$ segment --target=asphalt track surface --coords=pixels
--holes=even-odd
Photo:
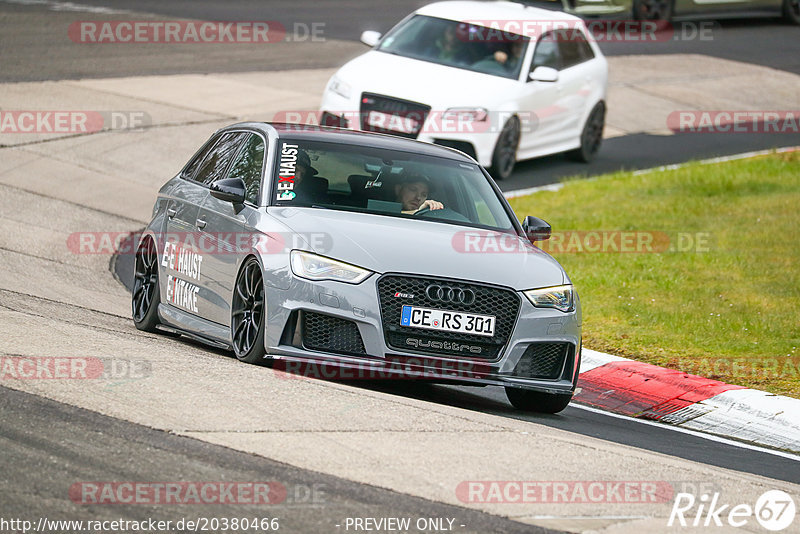
[[[408,13],[431,2],[414,0],[395,0],[378,4],[364,0],[321,1],[307,0],[272,0],[265,2],[254,0],[231,0],[224,2],[209,0],[174,0],[167,2],[159,0],[141,0],[134,3],[123,0],[83,0],[77,4],[163,15],[169,17],[204,20],[238,21],[257,20],[276,20],[289,29],[295,24],[324,23],[325,38],[349,41],[357,41],[362,31],[369,30],[386,31]],[[606,55],[697,53],[767,66],[800,74],[800,27],[789,25],[778,19],[769,18],[721,20],[707,19],[676,22],[673,38],[666,42],[622,42],[600,43]],[[43,68],[29,71],[27,80],[50,79],[48,73],[59,67],[56,63],[58,56],[47,56],[43,51],[52,49],[53,42],[60,37],[56,31],[43,40],[39,28],[32,31],[41,38],[28,40],[26,53],[35,58]],[[226,72],[232,69],[250,70],[247,65],[225,64],[193,64],[188,57],[184,72],[199,72],[191,69],[205,68],[211,71]],[[130,64],[131,74],[147,74],[146,65],[138,61]],[[560,2],[529,2],[548,9],[560,8]],[[702,40],[695,32],[705,28],[711,38]],[[286,68],[263,61],[260,69]],[[330,62],[328,66],[337,66],[339,58],[321,58]],[[15,9],[42,9],[38,6],[29,7],[20,6]],[[149,68],[159,68],[158,61],[153,61]],[[50,31],[58,27],[51,24],[45,24]],[[92,20],[98,17],[86,16],[82,19]],[[6,5],[2,9],[11,9],[13,5]],[[74,53],[86,53],[78,48]],[[96,72],[94,76],[102,76],[103,72]]]
[[[369,2],[351,0],[342,2],[276,1],[267,3],[248,0],[224,2],[178,0],[170,2],[149,0],[133,3],[116,0],[87,0],[79,5],[109,7],[112,13],[54,10],[52,4],[25,5],[31,0],[1,0],[0,9],[5,21],[0,37],[0,48],[3,52],[3,67],[0,71],[0,82],[10,82],[168,74],[252,71],[334,67],[363,52],[366,48],[356,42],[362,30],[371,29],[386,31],[398,20],[425,2],[403,0],[381,4],[381,9],[373,9]],[[592,176],[614,171],[650,168],[692,160],[700,160],[752,151],[800,145],[800,133],[691,133],[666,136],[641,133],[606,139],[595,161],[589,164],[578,163],[557,155],[519,163],[511,177],[499,184],[506,191],[549,184],[571,176]],[[206,45],[188,48],[166,44],[103,45],[77,44],[66,39],[66,27],[78,20],[156,19],[162,18],[214,20],[276,20],[285,26],[323,24],[325,43],[305,41],[258,45]],[[708,41],[693,39],[651,43],[620,42],[600,44],[607,55],[650,54],[656,62],[659,54],[697,53],[767,66],[795,73],[800,73],[800,28],[771,19],[721,21],[703,20],[675,23],[679,25],[710,26],[712,39]],[[324,53],[317,53],[320,44],[325,44]],[[553,8],[555,4],[542,1],[543,6]]]
[[[366,0],[349,0],[322,2],[311,0],[272,0],[265,2],[254,0],[231,0],[224,2],[209,0],[174,0],[167,2],[159,0],[141,0],[134,3],[123,0],[82,0],[79,4],[163,15],[170,17],[203,20],[276,20],[289,29],[296,23],[306,24],[324,22],[325,38],[356,41],[364,30],[387,31],[399,20],[416,9],[431,2],[414,0],[394,0],[390,2],[380,2],[380,9],[375,9],[377,4]],[[605,55],[646,54],[677,54],[686,53],[701,54],[762,65],[800,74],[800,27],[790,25],[777,18],[706,19],[676,22],[673,37],[667,42],[622,42],[600,43]],[[40,41],[29,51],[47,62],[46,56],[40,55],[41,47],[49,47],[48,41]],[[547,9],[560,9],[560,2],[528,2]],[[697,31],[705,29],[710,39],[701,39]],[[228,64],[219,72],[225,72],[237,66]],[[137,74],[144,74],[141,65],[136,65]],[[261,68],[269,69],[270,65],[266,62]],[[42,73],[30,75],[48,76]]]
[[[121,518],[138,521],[150,518],[176,522],[184,518],[211,517],[278,518],[281,532],[336,532],[349,516],[454,518],[454,530],[464,532],[546,533],[554,531],[467,509],[434,502],[289,466],[268,459],[129,423],[25,393],[0,387],[0,443],[3,449],[0,462],[3,479],[0,490],[3,495],[2,516],[35,519],[33,511],[42,509],[43,503],[50,503],[47,511],[49,519],[89,520],[113,520]],[[275,482],[285,487],[285,500],[271,504],[216,504],[183,506],[147,504],[86,505],[63,499],[70,487],[78,481],[105,481],[110,480],[215,482],[220,481]]]
[[[531,532],[537,529],[490,515],[428,501],[292,467],[277,462],[182,437],[175,436],[5,388],[0,388],[0,437],[5,451],[0,459],[4,515],[21,515],[44,502],[63,502],[63,491],[76,480],[158,479],[209,480],[280,480],[295,488],[323,484],[329,496],[323,517],[314,513],[288,513],[286,521],[300,531],[318,531],[335,518],[362,515],[456,517],[477,532]],[[525,415],[511,409],[500,389],[420,385],[358,384],[397,395],[474,410],[503,417],[527,420],[580,434],[721,467],[797,483],[800,479],[797,461],[681,433],[668,428],[646,427],[638,423],[572,407],[555,416]],[[723,134],[699,139],[689,135],[661,136],[638,135],[607,140],[599,158],[590,166],[574,165],[558,155],[521,164],[512,178],[502,184],[505,190],[540,185],[571,174],[595,174],[626,168],[640,168],[798,143],[798,138]],[[385,7],[363,11],[369,16],[356,16],[369,2],[271,2],[267,13],[261,2],[143,2],[138,2],[135,10],[175,17],[222,20],[325,21],[329,38],[351,39],[363,29],[384,29],[421,2],[395,2]],[[771,21],[743,22],[722,22],[719,40],[702,52],[800,72],[800,30]],[[48,51],[52,44],[14,39],[4,30],[2,40],[5,62],[1,81],[45,80],[87,76],[86,70],[71,70],[70,62]],[[140,55],[126,50],[132,62],[120,62],[113,52],[98,59],[91,74],[97,77],[137,74],[163,73],[164,63],[157,54]],[[88,508],[75,506],[57,510],[70,519],[116,517],[123,511],[130,519],[154,514],[150,509]],[[23,12],[42,22],[53,15],[45,7],[0,3],[0,12]],[[333,66],[343,57],[305,59],[297,57],[275,67]],[[169,72],[198,72],[197,58],[173,58]],[[128,9],[126,2],[88,0],[83,3]],[[226,72],[237,65],[205,63],[209,71]],[[115,266],[122,279],[126,279],[126,257],[122,256]],[[183,512],[158,510],[161,519],[178,518]],[[242,70],[256,69],[257,58],[249,58],[240,65]],[[241,510],[206,510],[217,517]],[[697,53],[692,43],[675,43],[674,53],[687,46]],[[610,54],[631,52],[616,45],[606,50]],[[79,61],[86,50],[66,48]],[[668,53],[666,47],[636,53]],[[130,461],[120,464],[121,455]]]

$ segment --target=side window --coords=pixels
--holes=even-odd
[[[246,186],[246,200],[254,204],[258,204],[258,198],[260,187],[264,156],[265,145],[263,140],[258,134],[249,134],[249,136],[243,143],[242,148],[232,166],[228,178],[241,178],[244,182]]]
[[[217,135],[207,142],[199,153],[195,157],[185,168],[181,174],[182,178],[191,179],[203,161],[214,148],[219,141],[221,136]]]
[[[540,66],[550,67],[558,70],[561,68],[559,54],[559,46],[554,32],[548,32],[542,36],[536,46],[531,66],[531,72]]]
[[[242,132],[230,132],[222,135],[212,151],[207,154],[192,177],[194,181],[207,185],[224,176],[231,161],[235,155],[243,138],[249,134]]]
[[[487,190],[482,192],[476,189],[473,183],[467,180],[462,180],[463,185],[468,197],[468,202],[473,205],[468,208],[468,212],[474,212],[477,217],[477,221],[473,220],[472,222],[476,222],[482,224],[490,226],[505,226],[498,222],[497,213],[493,213],[481,193],[486,194]]]
[[[580,49],[583,62],[594,58],[595,55],[590,45],[583,34],[582,32],[578,41],[578,45]]]
[[[562,60],[562,68],[567,68],[578,64],[590,59],[594,56],[583,34],[580,30],[575,29],[569,32],[563,31],[559,31],[558,42],[560,55]],[[588,55],[585,51],[588,47]]]

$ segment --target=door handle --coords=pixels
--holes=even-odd
[[[206,226],[206,222],[204,219],[198,218],[196,221],[196,226],[201,229],[205,227]]]
[[[177,214],[177,210],[174,208],[168,208],[167,210],[167,214],[168,218],[172,218]]]

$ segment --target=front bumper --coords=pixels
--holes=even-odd
[[[329,282],[313,282],[294,277],[288,290],[267,287],[268,316],[265,343],[268,354],[280,363],[277,368],[302,377],[348,380],[367,379],[407,379],[475,385],[492,385],[518,387],[549,393],[569,393],[574,390],[579,364],[581,334],[579,302],[574,312],[564,313],[554,310],[535,308],[519,291],[519,309],[510,335],[497,355],[490,358],[461,356],[430,348],[425,353],[418,350],[400,350],[387,344],[383,320],[392,321],[381,315],[377,273],[358,285]],[[320,348],[318,340],[308,343],[307,318],[324,316],[339,329],[335,334],[335,350]],[[552,349],[548,349],[547,376],[521,376],[520,372],[545,364],[529,361],[545,357],[540,347],[564,347],[564,352],[555,363]],[[361,342],[352,343],[356,336]]]
[[[484,167],[490,167],[494,149],[502,127],[511,114],[506,112],[500,113],[490,112],[487,121],[471,123],[472,122],[454,120],[443,117],[444,110],[433,108],[426,117],[416,136],[402,135],[426,142],[455,148],[474,158]],[[356,130],[361,130],[361,92],[354,97],[346,98],[326,90],[320,109],[321,113],[321,124]],[[382,133],[394,133],[388,131]]]

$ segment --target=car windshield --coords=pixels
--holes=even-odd
[[[529,40],[527,37],[478,25],[420,15],[416,15],[394,27],[378,46],[379,51],[482,73],[508,78],[517,79]]]
[[[406,152],[351,145],[302,140],[281,139],[278,143],[277,163],[273,172],[271,205],[305,207],[352,211],[387,216],[422,219],[503,231],[514,230],[514,224],[487,178],[476,164]]]

